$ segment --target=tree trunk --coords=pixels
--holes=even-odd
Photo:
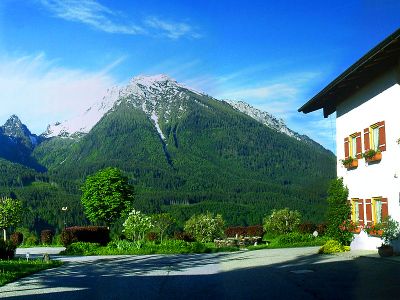
[[[5,242],[6,240],[6,229],[3,229],[3,238]]]

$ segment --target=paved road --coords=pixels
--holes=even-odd
[[[339,256],[323,256],[315,254],[317,247],[306,248],[247,251],[237,253],[223,254],[124,256],[62,258],[67,262],[63,267],[51,270],[47,270],[0,288],[0,298],[17,299],[154,299],[311,299],[397,299],[400,294],[400,262],[367,257],[355,257],[351,254]]]

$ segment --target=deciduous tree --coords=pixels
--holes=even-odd
[[[120,170],[116,168],[107,168],[97,172],[93,176],[88,176],[81,189],[83,193],[81,199],[86,215],[91,222],[103,222],[108,226],[113,224],[118,219],[119,219],[122,213],[127,212],[132,208],[132,204],[134,197],[134,191],[133,186],[128,183],[128,178],[122,174]]]
[[[198,241],[203,242],[210,242],[217,238],[221,238],[224,234],[224,229],[225,223],[221,215],[217,214],[215,217],[212,213],[208,212],[205,214],[194,215],[185,223],[184,230],[191,235]]]
[[[272,232],[278,234],[286,234],[294,231],[299,226],[301,219],[301,215],[298,211],[294,210],[289,210],[289,208],[278,210],[272,210],[272,213],[264,219],[264,228],[266,232]]]
[[[5,242],[6,240],[6,230],[8,227],[17,225],[20,221],[21,219],[22,209],[22,205],[20,201],[6,197],[4,198],[0,198],[0,227],[3,231],[3,237]]]

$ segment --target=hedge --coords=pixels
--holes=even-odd
[[[68,227],[63,230],[61,234],[61,240],[64,246],[67,246],[73,243],[82,242],[97,243],[101,245],[107,245],[110,241],[110,231],[108,227],[102,226],[86,226],[84,227],[77,226],[73,227]]]

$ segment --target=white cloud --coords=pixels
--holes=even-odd
[[[62,121],[71,117],[79,113],[104,96],[107,88],[117,84],[113,78],[107,73],[111,67],[120,62],[121,58],[107,66],[102,70],[95,72],[90,72],[74,69],[69,69],[58,67],[54,61],[48,61],[43,53],[38,55],[15,58],[5,57],[0,57],[0,102],[1,106],[0,117],[0,124],[3,124],[6,119],[12,114],[17,114],[21,119],[34,133],[42,133],[48,124],[58,121]]]
[[[186,23],[169,22],[165,21],[153,16],[154,17],[149,17],[145,20],[145,24],[150,27],[155,29],[161,32],[161,35],[164,35],[172,39],[177,39],[183,36],[188,36],[194,38],[200,38],[201,36],[200,34],[196,33],[190,25]]]
[[[41,4],[55,16],[68,21],[82,23],[104,32],[111,33],[134,35],[166,36],[171,39],[178,39],[185,36],[192,38],[201,38],[200,34],[194,31],[193,27],[187,23],[166,21],[154,16],[145,18],[143,22],[132,23],[127,21],[127,17],[122,12],[114,11],[94,0],[39,0]]]
[[[80,22],[102,31],[109,33],[116,33],[136,35],[145,33],[145,30],[139,26],[132,24],[125,24],[117,22],[114,19],[120,18],[119,14],[93,0],[41,0],[42,5],[52,12],[55,16],[69,21]]]

